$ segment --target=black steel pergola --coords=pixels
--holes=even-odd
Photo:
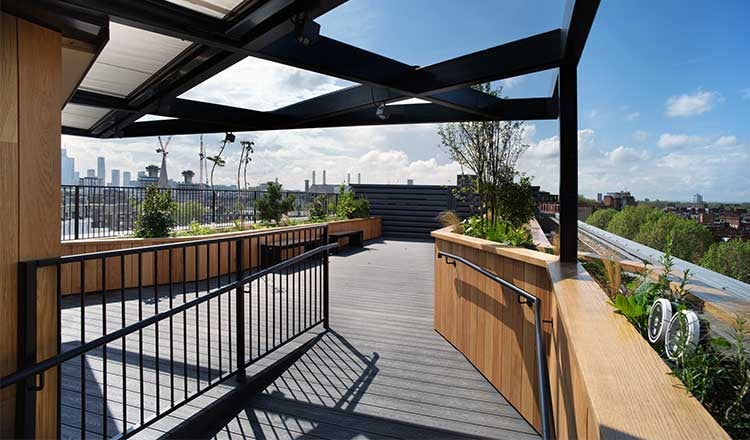
[[[217,18],[162,0],[14,0],[2,2],[2,8],[13,14],[58,28],[62,33],[91,43],[100,48],[106,43],[108,21],[192,42],[193,43],[125,98],[78,89],[70,97],[68,103],[107,110],[105,115],[88,129],[62,126],[63,134],[104,138],[355,126],[430,123],[483,120],[539,120],[560,119],[560,244],[562,261],[575,261],[577,244],[577,66],[599,5],[600,0],[567,0],[563,23],[560,28],[424,67],[417,67],[379,55],[321,35],[315,19],[347,0],[246,0],[223,18]],[[347,80],[361,84],[270,111],[258,111],[177,98],[185,92],[248,56],[255,57]],[[499,80],[549,69],[558,69],[558,76],[550,96],[515,99],[498,98],[471,88],[475,84]],[[173,119],[137,122],[145,114],[165,116]],[[411,98],[420,98],[428,103],[402,105],[397,102]],[[376,106],[387,104],[387,119],[376,115]]]

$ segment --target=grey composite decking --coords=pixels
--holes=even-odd
[[[433,267],[433,245],[429,242],[384,241],[368,244],[364,250],[344,252],[331,258],[330,275],[331,332],[321,335],[321,339],[260,395],[253,398],[215,435],[219,438],[245,438],[374,439],[533,438],[539,436],[465,358],[432,329]],[[103,360],[101,351],[86,356],[84,374],[87,385],[87,437],[102,437]],[[179,401],[186,383],[183,373],[186,369],[188,390],[195,390],[197,370],[205,384],[208,374],[206,329],[196,345],[188,320],[188,362],[175,356],[175,394]],[[108,436],[122,432],[122,343],[117,341],[108,347],[107,425]],[[80,437],[80,360],[75,359],[63,366],[63,436]],[[176,427],[234,388],[231,379],[139,433],[138,437],[155,438]],[[130,426],[140,420],[138,338],[129,338],[126,343],[128,421]],[[156,408],[155,337],[153,330],[144,332],[145,418]],[[160,406],[168,406],[172,387],[167,345],[160,342]],[[248,373],[257,372],[324,330],[319,326],[256,363]],[[101,331],[101,304],[88,304],[86,322],[92,336]],[[70,307],[71,319],[63,324],[64,341],[78,341],[81,333],[75,319],[76,307]],[[111,329],[120,325],[121,310],[118,302],[106,309]],[[223,333],[223,370],[227,372],[229,331]],[[265,339],[265,328],[254,326],[253,345]],[[218,357],[216,331],[212,331],[212,352],[215,361]],[[175,320],[173,330],[181,335],[182,321]],[[196,368],[196,352],[204,358],[200,368]],[[215,321],[219,305],[214,304],[211,309]],[[251,297],[265,306],[263,295]],[[223,307],[224,315],[230,302],[228,298]],[[212,375],[219,371],[214,361]],[[125,308],[128,315],[138,309]],[[208,318],[202,310],[201,323]],[[168,327],[160,326],[162,336]],[[176,347],[184,342],[179,336]],[[284,301],[277,310],[283,312]]]

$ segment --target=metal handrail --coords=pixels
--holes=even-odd
[[[525,304],[534,309],[535,325],[535,338],[536,344],[537,366],[542,431],[542,435],[545,440],[553,439],[553,415],[551,409],[551,396],[548,369],[542,331],[541,302],[540,298],[518,287],[483,268],[464,258],[444,251],[439,251],[437,257],[441,258],[445,257],[447,263],[451,263],[448,259],[458,261],[503,286],[511,290],[518,295],[526,299]]]
[[[327,252],[339,246],[336,242],[328,245],[323,245],[309,251],[297,255],[277,264],[248,275],[240,279],[231,281],[230,283],[212,290],[204,295],[160,313],[132,324],[72,349],[38,362],[29,367],[0,378],[0,389],[13,385],[40,374],[62,363],[136,332],[156,323],[167,319],[193,307],[208,301],[224,293],[228,292],[271,273],[285,269],[320,253]]]

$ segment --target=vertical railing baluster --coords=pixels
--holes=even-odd
[[[122,386],[123,416],[123,433],[127,434],[128,425],[127,420],[127,356],[127,336],[123,336],[122,340],[121,349],[122,350],[121,357],[123,373],[122,371]],[[123,329],[126,325],[126,310],[125,291],[126,287],[125,276],[125,255],[120,256],[120,285],[121,307],[121,326]]]
[[[174,338],[173,317],[169,316],[169,345],[170,367],[170,405],[174,407]],[[168,253],[168,280],[169,286],[168,290],[169,296],[169,309],[173,309],[173,281],[172,277],[173,263],[173,248],[169,248]]]
[[[106,409],[108,405],[108,396],[107,351],[107,344],[105,343],[102,348],[103,372],[104,383],[102,389],[102,426],[103,438],[107,439],[107,413]],[[106,258],[102,257],[101,262],[102,274],[101,278],[102,286],[101,294],[102,300],[102,336],[107,335],[107,309],[106,304],[107,284],[107,271]]]
[[[324,326],[326,330],[330,330],[329,298],[329,252],[325,251],[323,259],[323,314]],[[323,237],[327,237],[328,226],[326,225],[323,229],[322,233]]]
[[[140,328],[138,332],[139,336],[139,348],[138,352],[139,358],[140,406],[140,424],[144,423],[144,373],[143,344],[143,332]],[[138,278],[138,320],[142,322],[143,316],[143,263],[142,258],[143,252],[140,250],[137,254]]]
[[[155,365],[156,399],[156,415],[159,416],[160,412],[161,399],[160,388],[160,344],[159,332],[160,322],[156,322],[154,327],[155,334],[154,338],[155,344]],[[154,313],[155,315],[159,313],[159,294],[158,290],[159,284],[158,273],[158,251],[153,251],[153,277],[152,275],[154,298],[153,296],[154,304]]]
[[[188,372],[187,367],[188,363],[187,344],[188,333],[187,330],[187,310],[182,312],[183,328],[183,355],[182,359],[183,367],[184,393],[184,398],[187,399],[188,393]],[[181,247],[182,253],[182,282],[183,304],[187,303],[187,260],[186,256],[187,250],[187,246]]]
[[[243,276],[243,239],[240,238],[235,241],[235,271],[236,275],[235,277],[236,287],[235,292],[236,296],[235,300],[236,312],[236,329],[237,333],[236,338],[236,367],[238,371],[237,377],[239,382],[244,382],[246,378],[244,366],[245,362],[245,322],[244,287],[239,283]]]

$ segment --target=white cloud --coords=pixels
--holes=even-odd
[[[735,136],[721,136],[714,142],[713,146],[731,146],[736,144],[737,140]]]
[[[605,154],[610,161],[614,163],[621,163],[631,161],[639,160],[643,160],[648,158],[648,154],[644,151],[631,148],[623,146],[619,146],[611,151]]]
[[[648,137],[649,136],[648,132],[641,130],[636,130],[632,135],[633,139],[639,142],[641,142],[645,141]]]
[[[743,89],[741,92],[742,99],[746,100],[750,100],[750,88],[745,88],[747,89]]]
[[[585,113],[585,117],[589,119],[593,119],[598,117],[599,115],[600,114],[598,109],[593,109]]]
[[[518,77],[513,77],[504,79],[500,81],[499,82],[502,87],[506,90],[511,90],[517,87],[524,82],[524,77],[522,76],[516,76]]]
[[[626,120],[631,121],[633,121],[639,118],[640,117],[640,113],[638,112],[633,112],[626,115]]]
[[[704,140],[697,136],[692,136],[684,134],[678,134],[664,133],[658,138],[657,145],[661,148],[669,149],[674,148],[678,148],[696,144],[701,142]]]
[[[721,100],[721,96],[718,92],[710,91],[699,91],[692,95],[685,94],[677,96],[672,96],[667,99],[666,104],[666,115],[670,117],[687,117],[699,115],[711,110],[716,102]]]

